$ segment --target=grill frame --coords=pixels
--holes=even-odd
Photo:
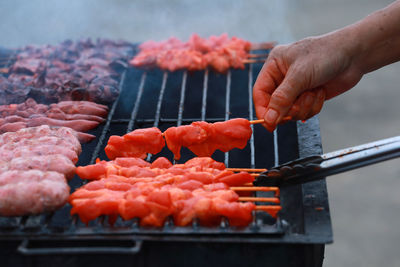
[[[76,217],[72,218],[70,227],[59,232],[47,230],[47,225],[53,218],[54,214],[48,214],[7,219],[12,226],[16,222],[16,227],[5,227],[0,220],[0,240],[41,240],[46,241],[69,240],[73,241],[96,240],[108,241],[113,240],[130,240],[156,242],[234,243],[312,244],[310,245],[332,243],[332,231],[325,179],[287,189],[281,194],[282,203],[284,207],[282,214],[275,224],[264,225],[264,229],[256,231],[250,227],[243,229],[231,229],[198,227],[195,231],[183,228],[141,229],[133,232],[131,227],[128,231],[106,227],[104,217],[96,221],[94,227],[77,227],[78,222]],[[230,118],[230,112],[232,75],[230,70],[226,75],[225,102],[225,117],[207,117],[207,98],[209,94],[209,83],[211,72],[207,69],[204,73],[201,109],[200,117],[194,118],[184,118],[184,104],[187,93],[187,85],[188,73],[184,70],[182,78],[177,119],[165,118],[161,116],[162,105],[169,75],[175,75],[163,71],[154,119],[146,118],[142,119],[138,118],[141,101],[145,90],[146,80],[153,71],[147,71],[128,69],[121,75],[120,95],[111,106],[107,120],[103,127],[96,129],[92,133],[99,137],[95,142],[83,146],[83,153],[77,165],[93,164],[99,155],[104,158],[102,150],[105,141],[111,127],[128,124],[125,133],[133,130],[137,126],[152,126],[157,127],[161,124],[176,124],[177,126],[197,120],[206,120],[210,122],[225,120]],[[297,158],[322,153],[318,118],[314,117],[306,122],[290,123],[279,127],[272,135],[274,151],[274,165],[293,159],[279,153],[281,148],[278,144],[284,142],[280,133],[287,131],[291,132],[296,131]],[[125,82],[128,76],[139,76],[140,76],[134,105],[129,118],[113,118],[117,109],[124,89],[126,91]],[[248,76],[248,116],[250,120],[254,119],[251,93],[256,73],[261,69],[261,64],[251,64],[244,70]],[[254,134],[249,141],[250,157],[250,167],[256,167],[256,148]],[[301,209],[295,212],[291,205],[298,206],[293,203],[296,199],[287,197],[295,193],[301,201]],[[72,189],[77,187],[83,182],[75,178],[71,183]],[[223,155],[225,164],[229,167],[229,153]],[[51,254],[51,248],[44,253]],[[85,162],[81,158],[91,158]],[[83,247],[79,247],[83,251],[89,252]],[[153,158],[149,154],[148,161]],[[64,208],[63,213],[69,210]]]

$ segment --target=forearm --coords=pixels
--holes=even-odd
[[[373,71],[382,67],[400,60],[400,1],[398,0],[387,7],[381,10],[375,12],[358,22],[343,29],[343,32],[348,36],[348,40],[353,43],[349,47],[350,53],[353,58],[353,62],[364,74]]]

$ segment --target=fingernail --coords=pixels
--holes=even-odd
[[[277,119],[279,115],[277,111],[273,109],[269,109],[266,114],[265,117],[265,121],[269,124],[275,124]]]

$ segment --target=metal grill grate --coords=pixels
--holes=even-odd
[[[254,120],[254,112],[252,98],[252,87],[261,64],[247,65],[245,70],[231,70],[226,74],[217,74],[210,70],[195,72],[179,71],[171,73],[158,70],[143,70],[131,68],[122,73],[120,84],[120,95],[111,107],[105,124],[91,132],[99,137],[94,142],[84,145],[78,165],[94,164],[96,158],[107,159],[103,150],[110,135],[122,135],[137,128],[152,127],[159,127],[162,131],[172,126],[178,126],[201,120],[213,122],[239,117]],[[24,238],[43,239],[60,238],[64,239],[87,238],[131,238],[136,236],[141,239],[162,239],[167,235],[169,240],[224,241],[239,240],[249,242],[258,242],[262,241],[277,242],[313,242],[307,238],[299,239],[299,235],[307,233],[303,218],[304,210],[303,195],[301,185],[280,191],[283,210],[279,219],[275,220],[262,212],[258,212],[250,226],[245,228],[232,228],[223,220],[219,227],[201,227],[195,221],[191,227],[175,227],[171,220],[161,229],[139,227],[137,220],[124,221],[119,217],[114,226],[110,226],[105,216],[91,222],[87,226],[80,222],[78,218],[69,216],[70,205],[55,212],[41,215],[10,218],[0,218],[0,238]],[[226,153],[218,151],[212,156],[216,161],[225,162],[226,166],[234,167],[268,168],[280,163],[299,157],[297,129],[297,123],[287,123],[272,134],[267,132],[261,125],[252,125],[253,134],[247,146],[242,150],[236,149]],[[165,149],[157,155],[149,155],[147,159],[151,161],[160,156],[164,156],[172,160],[172,153]],[[188,150],[182,149],[181,163],[195,156]],[[70,183],[72,191],[84,183],[76,176]],[[323,240],[330,240],[330,222],[328,219],[328,236]],[[318,126],[313,125],[313,131],[318,132]],[[321,195],[322,201],[327,201],[326,195]],[[296,235],[287,237],[287,233]],[[257,195],[268,196],[263,193]]]

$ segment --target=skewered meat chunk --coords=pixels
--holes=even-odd
[[[175,225],[184,226],[190,225],[196,217],[202,225],[218,225],[222,217],[226,217],[232,226],[244,226],[250,223],[255,205],[251,203],[238,203],[239,196],[228,187],[253,181],[253,177],[246,173],[235,173],[225,170],[223,163],[216,162],[210,158],[197,158],[182,164],[173,165],[164,158],[156,161],[151,166],[143,164],[139,168],[140,158],[136,161],[130,158],[132,165],[124,164],[124,168],[117,164],[118,157],[114,162],[99,161],[94,165],[78,167],[77,172],[82,178],[101,179],[87,183],[72,194],[69,199],[72,206],[71,214],[78,214],[81,220],[86,223],[102,215],[108,215],[112,224],[118,215],[127,220],[134,218],[140,218],[140,224],[144,226],[154,226],[159,227],[164,224],[168,216],[173,216]],[[122,177],[124,169],[141,169],[143,170]],[[235,179],[224,179],[230,177],[238,177]],[[147,170],[148,175],[142,175]],[[177,170],[183,170],[178,174]]]
[[[249,121],[244,119],[234,119],[223,122],[212,123],[202,122],[194,122],[190,125],[169,128],[163,133],[168,147],[173,153],[176,160],[180,160],[180,151],[182,146],[188,147],[193,153],[200,157],[209,157],[218,149],[224,152],[227,152],[234,148],[238,148],[243,149],[246,145],[248,140],[251,136],[252,132]]]
[[[249,57],[249,51],[251,47],[251,43],[242,39],[235,37],[229,38],[227,34],[223,34],[220,36],[212,36],[208,39],[204,39],[193,33],[188,42],[183,42],[173,37],[165,41],[159,42],[149,41],[139,45],[140,51],[129,63],[134,66],[139,67],[152,67],[156,66],[162,69],[173,71],[180,69],[197,70],[201,70],[209,66],[218,72],[223,73],[227,71],[230,67],[243,69],[245,67],[243,61]]]
[[[52,211],[63,206],[67,201],[69,194],[69,188],[66,182],[63,174],[56,172],[50,171],[30,170],[26,171],[18,170],[11,170],[0,173],[0,214],[3,216],[20,216],[30,214],[37,214],[48,211]]]
[[[165,142],[162,136],[162,132],[158,128],[154,127],[153,128],[139,129],[133,131],[123,136],[111,136],[108,141],[107,145],[105,149],[106,154],[109,159],[114,159],[117,157],[139,157],[143,158],[149,153],[154,154],[159,153],[165,145]]]

